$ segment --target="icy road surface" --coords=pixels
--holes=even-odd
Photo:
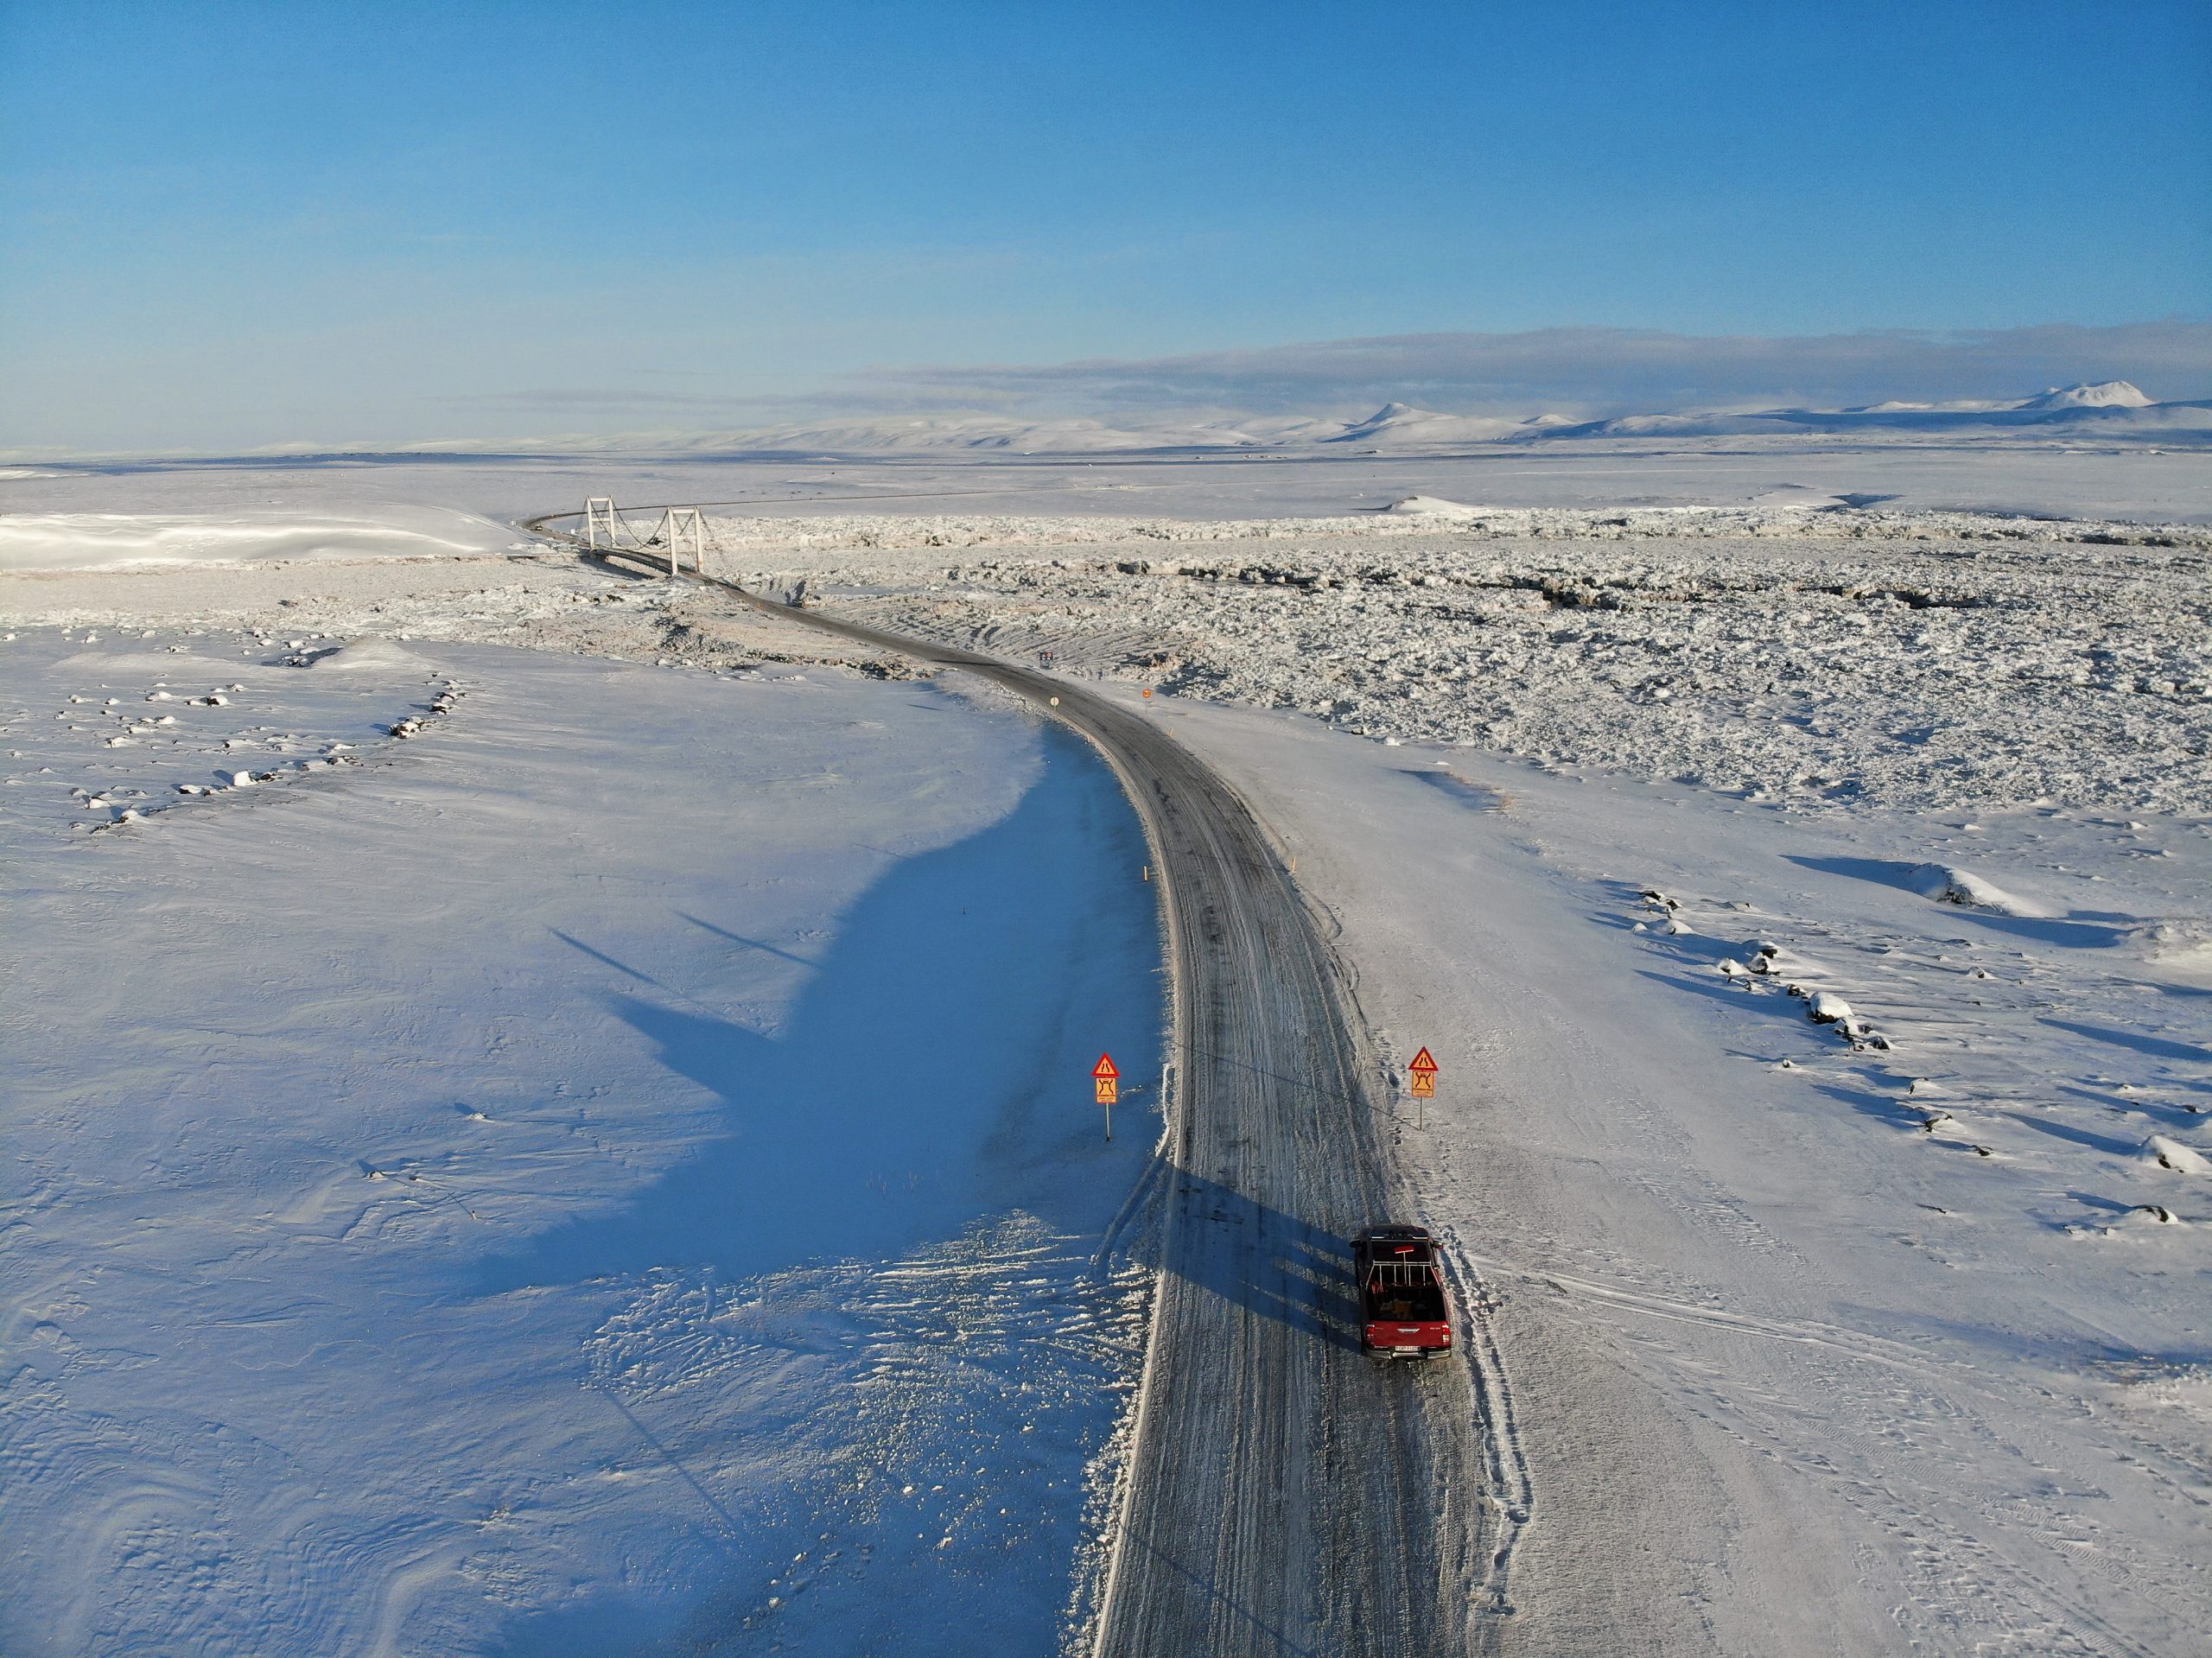
[[[1170,1134],[1157,1175],[1167,1188],[1150,1344],[1105,1583],[1095,1649],[1108,1655],[1446,1654],[1497,1649],[1510,1550],[1485,1448],[1498,1448],[1503,1373],[1471,1324],[1478,1362],[1382,1368],[1362,1354],[1346,1238],[1364,1226],[1410,1214],[1408,1195],[1376,1136],[1376,1077],[1350,985],[1268,834],[1232,789],[1164,731],[1158,719],[1039,673],[812,615],[816,628],[966,670],[1050,708],[1109,756],[1145,816],[1165,880],[1176,997]]]
[[[13,1655],[530,1653],[685,1650],[1036,1654],[1082,1620],[1083,1540],[1102,1529],[1100,1462],[1136,1375],[1144,1284],[1113,1223],[1150,1149],[1163,1007],[1155,907],[1141,834],[1109,772],[1058,729],[937,689],[772,667],[732,677],[454,645],[368,645],[167,626],[148,638],[35,630],[0,645],[0,862],[8,870],[0,1373],[0,1647]],[[1102,1047],[1135,1083],[1106,1147],[1085,1080]]]

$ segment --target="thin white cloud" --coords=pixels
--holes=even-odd
[[[976,405],[1069,413],[1181,408],[1271,413],[1352,408],[1395,399],[1452,412],[1525,415],[1545,410],[1588,416],[1693,409],[1834,408],[1889,399],[1923,401],[2016,398],[2053,385],[2113,378],[2133,380],[2157,400],[2191,399],[2212,394],[2212,322],[2176,319],[2103,327],[2063,324],[1999,330],[1888,330],[1805,336],[1695,336],[1649,330],[1573,327],[1510,334],[1440,333],[1317,342],[1135,360],[1098,359],[1046,365],[919,367],[853,376],[841,405],[966,400]]]
[[[646,389],[645,388],[541,388],[441,396],[431,400],[445,404],[505,409],[618,408],[642,406],[726,410],[746,407],[756,400],[721,394],[683,392]]]

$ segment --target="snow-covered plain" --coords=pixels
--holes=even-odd
[[[1393,1134],[1503,1359],[1503,1500],[1513,1505],[1510,1652],[1565,1655],[1620,1650],[1624,1630],[1654,1652],[2175,1654],[2196,1649],[2212,1619],[2212,1184],[2193,1161],[2212,1148],[2212,860],[2204,818],[2038,807],[1963,813],[1869,806],[1807,814],[1601,772],[1567,776],[1456,748],[1365,742],[1299,719],[1176,701],[1157,715],[1249,795],[1335,922],[1385,1051],[1400,1066],[1425,1045],[1444,1068],[1422,1127],[1402,1097]],[[1955,867],[2023,900],[2011,908],[1946,901],[1927,867]],[[1859,1043],[1807,1017],[1815,994],[1843,999],[1866,1026]],[[1724,974],[1772,943],[1772,972]]]
[[[295,510],[248,509],[226,515],[96,512],[0,514],[0,571],[16,573],[149,569],[175,565],[329,559],[480,556],[529,549],[511,530],[474,514],[433,507],[386,507],[305,518]]]
[[[1634,1632],[1652,1650],[1779,1653],[2190,1651],[2212,1620],[2212,765],[2204,457],[1766,445],[1665,455],[1091,467],[571,462],[145,473],[9,481],[39,510],[233,513],[257,491],[320,511],[420,489],[495,519],[613,488],[626,502],[731,494],[712,562],[803,602],[1118,683],[1244,789],[1339,925],[1363,1007],[1398,1061],[1427,1045],[1446,1067],[1426,1126],[1394,1132],[1501,1356],[1494,1495],[1510,1514],[1510,1651],[1586,1655]],[[557,562],[462,557],[45,575],[0,583],[1,661],[173,645],[176,694],[256,689],[232,664],[311,657],[340,638],[404,636],[432,740],[344,734],[375,699],[300,689],[297,716],[193,704],[189,780],[219,781],[224,740],[292,734],[252,770],[321,756],[330,739],[397,763],[365,763],[192,799],[171,820],[66,834],[111,819],[170,779],[150,767],[169,703],[23,702],[95,772],[10,762],[42,828],[18,868],[211,834],[219,812],[289,822],[320,795],[389,791],[520,700],[435,798],[449,819],[509,765],[537,779],[497,793],[502,847],[526,841],[539,861],[466,904],[395,909],[432,871],[423,796],[384,807],[373,850],[313,818],[325,880],[302,839],[218,912],[190,896],[220,857],[177,862],[133,884],[26,882],[26,899],[95,926],[13,929],[78,986],[42,1042],[55,1107],[37,1171],[166,1169],[213,1188],[243,1155],[200,1166],[174,1142],[84,1148],[112,1032],[141,1072],[137,1011],[243,997],[273,906],[295,936],[371,868],[374,899],[347,898],[361,954],[324,948],[315,974],[372,968],[388,950],[427,983],[447,972],[429,959],[516,905],[536,916],[546,848],[569,892],[598,893],[591,918],[562,927],[615,965],[561,944],[505,971],[497,1011],[543,1026],[543,987],[590,967],[671,1019],[722,1005],[726,975],[774,968],[628,899],[653,883],[698,880],[722,902],[734,864],[724,819],[749,760],[700,735],[685,765],[655,750],[636,686],[704,732],[728,698],[926,703],[849,753],[813,727],[810,764],[874,793],[855,829],[761,814],[775,834],[743,858],[768,919],[689,912],[804,958],[767,873],[790,857],[855,858],[809,914],[844,914],[891,799],[926,786],[939,743],[970,756],[931,808],[985,832],[1025,779],[1059,764],[1027,734],[1000,747],[880,655],[800,635],[692,588],[621,583]],[[512,1444],[595,1516],[460,1650],[622,1650],[641,1620],[649,1636],[780,1600],[761,1630],[802,1650],[929,1649],[938,1624],[814,1579],[794,1599],[795,1517],[840,1471],[881,1465],[864,1416],[830,1422],[813,1401],[843,1396],[753,1357],[793,1333],[727,1311],[734,1274],[576,1282],[572,1261],[634,1236],[530,1210],[527,1245],[367,1280],[432,1286],[438,1317],[512,1307],[566,1398],[634,1373],[626,1402],[736,1521],[687,1552],[664,1464],[644,1561],[600,1471],[620,1460],[582,1430],[549,1449],[560,1413],[524,1410]],[[1127,1378],[1128,1280],[1112,1275],[1066,1314],[1079,1333],[1053,1472],[1092,1491],[1002,1522],[1068,1528],[1050,1581],[1019,1603],[1045,1645],[1084,1579],[1072,1533],[1110,1471],[1111,1390]],[[969,1368],[967,1346],[903,1339],[953,1366],[908,1426],[951,1477],[897,1477],[902,1501],[1007,1489],[999,1461],[1015,1366]],[[379,1125],[353,1108],[292,1121],[322,1139],[331,1191],[470,1169],[467,1092]],[[851,1536],[893,1554],[894,1598],[931,1578],[938,1535],[859,1488]],[[299,1026],[346,1071],[421,1048],[395,1014]],[[1085,1285],[1118,1166],[1084,1191],[1086,1218],[1045,1251],[1048,1285]],[[95,1433],[44,1442],[48,1493],[22,1534],[43,1537],[72,1514],[63,1470],[100,1466]],[[84,1312],[34,1279],[18,1323],[59,1351]],[[529,686],[582,675],[596,691],[555,738]],[[263,1023],[204,1018],[198,1049],[232,1058],[271,1039]],[[809,1283],[834,1305],[868,1308],[884,1275],[847,1266]],[[699,1133],[620,1143],[663,1185]],[[373,1236],[463,1225],[448,1204],[380,1211]],[[664,1039],[601,1012],[562,1042]],[[763,1461],[761,1424],[792,1396],[795,1449]],[[925,1264],[903,1317],[936,1316],[949,1293]],[[263,1369],[249,1399],[321,1375],[321,1364]],[[403,1479],[427,1432],[376,1466]]]
[[[1161,1017],[1158,949],[1139,829],[1107,772],[1071,738],[948,690],[768,664],[719,676],[495,648],[271,637],[148,616],[152,637],[19,629],[0,648],[0,835],[8,879],[4,1386],[0,1386],[0,1647],[12,1654],[1047,1651],[1083,1613],[1106,1452],[1139,1359],[1142,1292],[1125,1199],[1143,1161]],[[1136,1085],[1109,1147],[1089,1100],[1089,1064],[1110,1047]],[[265,598],[292,584],[265,571],[229,571]]]
[[[1346,447],[1293,453],[893,455],[711,450],[620,454],[585,448],[520,457],[453,454],[79,462],[0,470],[0,514],[169,512],[223,519],[276,507],[310,519],[429,505],[505,522],[612,493],[623,505],[719,505],[752,514],[791,516],[858,511],[1154,517],[1166,521],[1371,514],[1411,494],[1503,507],[1601,510],[1667,505],[1743,506],[1780,490],[1918,509],[2212,524],[2212,448],[2037,441],[1919,441],[1879,448],[1833,436],[1564,440],[1540,446],[1479,446],[1365,454]]]

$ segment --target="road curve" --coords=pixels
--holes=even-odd
[[[1338,965],[1262,828],[1237,794],[1146,715],[1016,664],[784,606],[709,579],[758,609],[923,662],[967,670],[1033,702],[1090,740],[1118,773],[1154,848],[1175,988],[1162,1259],[1133,1448],[1096,1628],[1102,1658],[1173,1658],[1181,1655],[1440,1655],[1494,1650],[1501,1622],[1479,1608],[1497,1544],[1466,1361],[1383,1366],[1360,1355],[1346,1238],[1361,1226],[1410,1212],[1376,1127],[1377,1071]]]

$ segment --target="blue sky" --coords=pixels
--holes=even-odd
[[[1006,376],[961,382],[961,368],[1214,354],[1370,336],[1599,327],[1778,340],[1878,330],[1996,330],[2212,318],[2212,5],[2183,3],[1644,4],[733,5],[10,3],[0,7],[1,445],[194,448],[731,425],[817,410],[1004,401]],[[2201,362],[2177,362],[2153,395],[2205,397]],[[1370,391],[1323,379],[1300,390],[1319,404]],[[1802,389],[1784,349],[1777,391]]]

